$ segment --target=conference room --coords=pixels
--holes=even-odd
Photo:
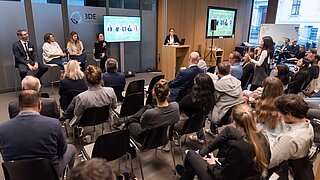
[[[231,0],[220,1],[214,0],[0,0],[1,22],[0,46],[0,146],[2,169],[0,173],[0,179],[139,179],[248,179],[271,178],[320,179],[320,144],[320,117],[319,36],[320,20],[319,11],[320,3],[316,0],[244,0],[239,1]]]

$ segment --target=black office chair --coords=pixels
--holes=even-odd
[[[144,85],[145,81],[143,80],[138,80],[130,82],[127,88],[125,97],[124,98],[123,103],[121,107],[120,114],[119,116],[122,117],[126,117],[134,114],[140,110],[144,105]]]
[[[108,104],[107,106],[97,107],[96,107],[85,109],[83,114],[78,125],[78,127],[93,126],[94,126],[94,132],[95,130],[95,126],[101,124],[102,128],[102,133],[103,135],[104,128],[103,123],[108,121],[110,116],[110,112],[109,111],[110,107]],[[109,127],[111,131],[111,126],[109,122]],[[74,131],[74,137],[76,133]],[[80,128],[76,128],[74,129],[78,129]],[[76,138],[75,136],[74,138]],[[81,144],[81,141],[80,142]]]
[[[62,94],[59,100],[61,109],[64,111],[67,110],[67,109],[74,97],[83,92],[85,91],[83,90],[70,90],[62,92]]]
[[[173,132],[173,125],[167,125],[165,126],[159,127],[147,130],[139,135],[140,142],[137,141],[131,138],[131,141],[138,151],[137,155],[138,157],[141,174],[143,180],[144,180],[144,177],[141,163],[141,159],[140,157],[142,152],[148,150],[155,149],[155,158],[157,155],[157,148],[166,145],[169,141],[170,143],[170,149],[172,156],[174,165],[174,169],[176,165],[174,154],[172,147],[172,141],[170,141],[172,138]]]
[[[49,160],[44,158],[38,158],[34,159],[27,159],[21,160],[7,161],[2,163],[2,166],[4,174],[6,180],[55,180],[59,180],[59,177],[56,171]]]
[[[85,160],[96,157],[105,159],[108,161],[112,161],[118,159],[119,159],[119,172],[120,170],[120,160],[119,158],[123,157],[125,155],[129,156],[131,163],[131,170],[133,174],[133,169],[131,155],[128,153],[130,148],[130,133],[128,129],[124,130],[122,130],[108,133],[100,136],[96,139],[95,143],[90,144],[83,147],[81,152],[83,153]],[[127,163],[124,164],[127,165]]]
[[[113,88],[114,91],[117,98],[118,103],[119,102],[123,102],[123,101],[124,96],[123,98],[122,93],[124,90],[124,86],[106,86],[109,87]]]
[[[152,105],[153,103],[152,99],[153,99],[152,95],[152,91],[154,86],[159,80],[164,78],[164,75],[159,75],[154,77],[153,77],[150,82],[149,85],[147,92],[148,96],[147,97],[146,104],[148,104]]]
[[[178,97],[177,95],[176,102],[177,102],[181,101],[187,94],[191,92],[191,88],[189,89],[185,89],[179,90]]]
[[[183,162],[184,160],[183,153],[181,145],[181,138],[184,134],[185,135],[200,131],[204,126],[204,125],[206,118],[206,114],[202,112],[200,113],[195,113],[190,117],[187,120],[183,126],[181,131],[175,130],[173,131],[175,136],[176,136],[179,143],[179,147],[181,152],[182,160]],[[207,145],[205,135],[204,138],[205,145]],[[185,142],[187,136],[185,136]]]

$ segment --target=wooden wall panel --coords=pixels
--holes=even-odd
[[[213,6],[231,8],[237,9],[237,14],[235,34],[235,38],[214,39],[214,46],[224,49],[225,51],[224,59],[226,59],[230,53],[234,50],[234,47],[240,45],[242,42],[247,40],[248,35],[252,0],[184,0],[159,0],[159,4],[164,4],[165,1],[167,1],[167,29],[174,27],[179,38],[186,38],[186,44],[191,45],[191,51],[197,50],[201,52],[202,55],[204,55],[205,50],[211,46],[211,39],[205,39],[206,28],[207,14],[207,6]],[[159,45],[163,43],[163,35],[158,36]],[[158,25],[159,29],[164,27],[164,25],[159,23]]]

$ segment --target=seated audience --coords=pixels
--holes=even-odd
[[[126,122],[126,126],[129,128],[131,136],[137,141],[141,143],[143,137],[140,136],[146,131],[155,128],[172,124],[178,122],[179,118],[179,108],[177,103],[173,102],[169,103],[168,100],[169,95],[170,95],[168,83],[165,79],[160,79],[155,85],[152,92],[152,95],[155,99],[157,103],[156,107],[151,109],[151,106],[148,105],[144,107],[135,114],[128,119],[128,122]]]
[[[80,93],[86,90],[87,90],[87,85],[84,77],[84,73],[80,70],[79,62],[75,60],[70,60],[66,66],[65,72],[61,81],[60,79],[59,93],[60,97],[59,102],[60,100],[60,105],[64,111],[68,106],[71,101],[70,102],[70,97],[66,97],[69,95],[68,92],[72,91]]]
[[[313,80],[318,78],[319,76],[319,67],[318,63],[320,60],[320,55],[316,54],[317,55],[314,55],[312,59],[310,61],[311,66],[308,69],[310,76],[310,77],[309,81],[311,82]]]
[[[193,80],[195,76],[199,73],[203,73],[204,71],[198,67],[199,55],[197,52],[193,52],[190,54],[189,61],[189,67],[185,69],[180,70],[177,75],[176,78],[170,81],[169,82],[171,101],[171,102],[176,101],[176,97],[177,98],[180,91],[187,91],[191,89],[193,85]]]
[[[213,108],[216,103],[215,96],[215,90],[213,82],[211,78],[207,75],[203,73],[200,73],[195,77],[194,82],[195,83],[193,87],[190,95],[186,95],[179,103],[180,114],[181,113],[179,122],[175,124],[175,129],[179,131],[181,131],[185,123],[193,114],[198,113],[208,114]],[[197,141],[202,144],[204,143],[204,135],[202,129],[201,131],[197,133],[197,136],[191,135],[188,137],[192,140]]]
[[[240,64],[241,58],[241,54],[239,52],[235,51],[231,53],[230,52],[229,58],[229,62],[231,65],[231,75],[235,77],[240,80],[241,80],[241,78],[243,74],[243,70],[241,65]]]
[[[57,103],[54,98],[41,98],[41,105],[42,107],[40,113],[41,115],[53,118],[59,118],[60,116],[60,112]],[[39,79],[35,77],[31,76],[26,76],[21,82],[21,86],[22,90],[33,90],[39,92],[41,88],[41,85]],[[20,112],[18,100],[14,100],[10,102],[8,107],[9,117],[12,118],[16,117],[19,113]]]
[[[107,160],[100,158],[93,158],[86,161],[82,162],[76,166],[69,172],[67,180],[116,180],[115,176],[110,165],[108,165]]]
[[[306,84],[310,76],[308,70],[309,65],[309,61],[306,59],[299,59],[296,65],[299,69],[291,78],[288,85],[288,93],[296,94],[302,91],[304,86],[308,85]]]
[[[77,32],[73,31],[70,34],[69,40],[67,44],[67,47],[69,54],[70,59],[79,61],[80,62],[81,62],[80,66],[83,71],[85,70],[86,56],[86,54],[84,52],[84,48],[83,44],[80,40]]]
[[[243,90],[249,83],[250,85],[252,81],[252,77],[254,73],[254,65],[255,64],[251,63],[251,59],[254,59],[254,54],[253,52],[249,52],[245,54],[244,59],[244,64],[242,66],[243,73],[240,80],[241,80],[241,86]]]
[[[205,72],[206,72],[208,68],[206,62],[206,61],[201,58],[201,53],[198,51],[194,51],[197,52],[199,55],[198,67],[204,71]]]
[[[241,83],[238,79],[231,75],[230,63],[226,62],[221,62],[218,66],[218,76],[221,78],[215,83],[216,95],[216,100],[217,102],[213,109],[209,114],[209,120],[211,121],[210,130],[208,128],[206,131],[207,133],[212,134],[216,134],[218,129],[217,130],[217,125],[222,124],[228,123],[230,114],[227,113],[231,107],[232,108],[234,106],[242,103],[242,94]]]
[[[281,82],[283,86],[283,90],[286,90],[289,82],[290,76],[290,72],[288,66],[283,64],[281,64],[277,65],[274,69],[274,77],[277,77]]]
[[[275,104],[278,110],[282,115],[287,127],[284,132],[277,137],[274,142],[270,147],[271,151],[271,157],[269,167],[270,168],[277,166],[281,163],[288,160],[297,160],[308,156],[309,151],[312,145],[314,135],[313,128],[309,120],[305,119],[308,111],[308,105],[302,98],[297,95],[293,94],[289,94],[287,95],[283,95],[275,99]],[[302,165],[297,172],[293,168],[293,172],[298,174],[306,171],[307,164]]]
[[[115,59],[111,58],[108,58],[105,64],[106,71],[103,75],[104,86],[106,87],[123,86],[123,87],[126,85],[125,76],[123,73],[119,73],[118,70],[118,63]]]
[[[306,56],[305,45],[300,45],[299,50],[299,51],[295,57],[296,59],[300,59],[305,57]]]
[[[61,120],[63,120],[74,117],[73,118],[70,122],[70,126],[75,126],[80,123],[79,122],[85,109],[96,107],[101,107],[105,106],[110,105],[110,108],[115,109],[116,109],[117,105],[117,99],[114,92],[112,88],[106,87],[102,87],[102,74],[101,69],[90,65],[87,68],[87,71],[86,78],[88,85],[88,90],[85,91],[74,97],[72,101],[65,112]],[[110,114],[112,114],[111,109],[110,110]]]
[[[67,145],[63,129],[60,122],[56,119],[51,118],[40,115],[39,113],[42,109],[40,97],[38,92],[33,90],[23,90],[19,96],[19,103],[20,113],[14,118],[7,121],[0,125],[0,150],[4,161],[27,159],[34,158],[48,158],[55,169],[58,175],[62,175],[67,164],[71,169],[74,163],[76,151],[75,147],[70,144]]]
[[[293,43],[289,46],[288,50],[292,57],[294,57],[298,54],[300,47],[297,43],[298,43],[298,40],[297,39],[293,39],[292,42]]]
[[[217,138],[207,147],[198,153],[192,150],[188,151],[185,159],[184,166],[180,165],[176,165],[176,169],[182,180],[193,180],[196,174],[199,179],[212,179],[214,180],[223,179],[227,180],[252,178],[259,179],[266,176],[270,157],[270,151],[268,142],[262,132],[257,129],[252,109],[246,105],[236,105],[232,113],[232,118],[235,122],[236,128],[230,127],[225,128]],[[217,149],[223,148],[226,147],[225,152],[227,153],[219,153],[226,155],[223,157],[215,158],[211,152]]]
[[[96,34],[96,40],[94,44],[94,55],[95,59],[100,59],[100,68],[102,72],[105,72],[105,63],[107,59],[107,51],[108,51],[107,47],[107,43],[104,39],[104,35],[100,32]]]
[[[306,57],[310,62],[312,60],[317,53],[317,50],[313,48],[310,48],[306,53]]]
[[[255,107],[258,126],[268,138],[270,143],[281,133],[283,132],[285,128],[285,124],[283,120],[274,103],[275,98],[280,97],[283,93],[283,86],[281,82],[278,78],[274,77],[268,77],[264,80],[263,85],[263,90],[261,98],[257,102]]]
[[[67,55],[62,51],[62,50],[59,45],[55,40],[55,38],[53,34],[52,33],[48,33],[44,35],[44,43],[42,47],[43,52],[42,54],[44,61],[48,64],[56,64],[60,67],[60,71],[64,71],[64,67],[63,65],[65,61],[63,58]]]

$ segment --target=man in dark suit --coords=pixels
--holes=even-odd
[[[17,36],[18,36],[20,40],[16,42],[12,45],[12,48],[15,60],[15,67],[19,69],[21,80],[27,75],[27,71],[30,70],[35,71],[39,70],[38,71],[35,76],[35,78],[36,76],[39,80],[45,72],[48,71],[48,67],[44,65],[38,61],[36,49],[34,47],[29,41],[28,33],[24,30],[18,30],[17,32]]]
[[[40,114],[44,116],[55,118],[59,118],[60,116],[60,112],[57,103],[54,98],[42,98],[41,101],[41,106],[43,107],[41,110]],[[39,92],[41,87],[39,79],[36,78],[32,76],[27,76],[22,80],[21,84],[22,90],[33,90]],[[9,117],[12,118],[16,117],[19,113],[20,112],[19,108],[19,104],[17,100],[13,100],[15,101],[10,102],[8,107]]]
[[[170,81],[169,82],[170,91],[171,95],[171,102],[176,100],[180,91],[186,91],[192,88],[193,84],[193,80],[198,73],[204,73],[204,71],[198,67],[198,63],[200,56],[199,58],[199,53],[195,52],[193,52],[190,54],[189,61],[189,67],[185,69],[180,70],[177,75],[176,78]]]
[[[14,118],[7,121],[0,125],[0,150],[4,161],[8,161],[25,159],[36,158],[47,158],[51,162],[57,173],[61,176],[67,164],[72,169],[75,160],[76,150],[74,146],[66,143],[66,140],[63,129],[60,122],[56,119],[43,116],[38,113],[42,110],[41,100],[38,92],[33,90],[23,90],[19,95],[19,103],[20,113]]]

